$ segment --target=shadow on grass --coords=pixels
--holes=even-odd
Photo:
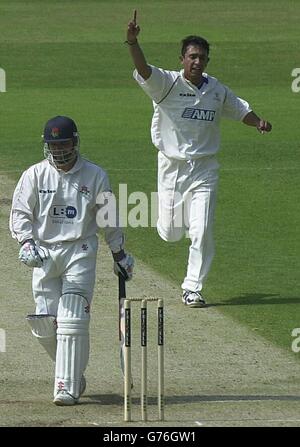
[[[222,306],[245,305],[255,305],[260,304],[258,305],[281,304],[300,304],[300,297],[285,297],[287,298],[282,297],[277,294],[272,294],[255,293],[251,294],[244,294],[240,296],[231,298],[223,302],[208,303],[206,307]]]
[[[182,395],[166,396],[165,401],[166,405],[173,405],[186,403],[209,402],[224,402],[255,401],[300,401],[300,392],[299,395],[227,395]],[[102,394],[100,395],[87,395],[83,396],[91,401],[85,401],[81,400],[78,404],[90,405],[88,404],[111,405],[122,406],[124,402],[123,396],[116,394]],[[148,405],[157,405],[157,399],[154,397],[148,397]],[[132,404],[136,405],[140,405],[140,399],[136,397],[132,397]]]

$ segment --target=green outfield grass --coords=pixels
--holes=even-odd
[[[7,92],[0,95],[0,169],[17,179],[22,170],[42,157],[41,133],[45,121],[57,113],[74,117],[80,129],[82,153],[108,170],[115,193],[120,183],[128,183],[128,192],[143,191],[149,194],[156,189],[156,152],[150,141],[151,102],[132,80],[132,65],[124,42],[126,25],[133,10],[137,6],[141,32],[140,40],[150,63],[172,69],[178,68],[179,42],[187,34],[201,34],[211,42],[211,61],[207,71],[227,84],[238,94],[249,101],[255,111],[273,123],[274,128],[272,134],[261,136],[253,129],[238,123],[223,122],[223,143],[219,158],[221,164],[218,203],[215,225],[216,255],[205,290],[208,302],[248,325],[274,343],[291,350],[291,330],[300,326],[299,303],[300,241],[298,227],[300,213],[299,117],[300,95],[291,92],[291,70],[300,65],[299,45],[300,2],[272,0],[252,1],[245,0],[203,1],[68,1],[4,1],[0,0],[0,67],[5,69],[7,77]],[[137,257],[145,261],[178,284],[178,300],[180,296],[180,284],[185,272],[189,242],[185,239],[176,244],[168,244],[159,239],[154,228],[127,228],[127,248]]]

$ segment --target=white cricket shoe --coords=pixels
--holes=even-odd
[[[75,405],[78,401],[78,399],[76,399],[72,396],[65,390],[62,390],[58,391],[53,401],[54,404],[58,406],[68,406]]]
[[[206,304],[204,299],[200,292],[198,291],[195,292],[187,290],[184,290],[182,296],[182,302],[189,307],[205,307]]]
[[[77,398],[78,399],[75,398],[65,390],[62,390],[58,391],[53,401],[54,404],[58,406],[71,406],[76,404],[80,400]],[[83,394],[86,388],[86,380],[84,376],[84,374],[81,379],[80,388],[80,396]]]

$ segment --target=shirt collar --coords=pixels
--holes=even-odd
[[[83,161],[80,155],[81,154],[78,154],[77,159],[74,165],[70,170],[65,173],[66,174],[72,174],[76,172],[82,167]]]
[[[181,68],[180,73],[181,75],[184,80],[190,84],[195,88],[201,89],[201,87],[205,84],[206,86],[209,82],[207,73],[202,73],[202,82],[200,86],[198,86],[198,87],[193,84],[189,80],[185,78],[184,74],[184,70],[182,69]]]
[[[207,77],[202,75],[202,80],[201,84],[197,86],[198,90],[199,90],[206,84],[207,86],[208,82],[208,78]]]

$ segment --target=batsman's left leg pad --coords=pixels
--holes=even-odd
[[[78,399],[80,395],[80,385],[82,376],[87,366],[89,355],[89,326],[90,318],[88,301],[83,296],[75,294],[65,294],[61,296],[59,303],[57,319],[57,349],[54,394],[55,397],[57,392],[62,390],[67,391],[73,398]]]

